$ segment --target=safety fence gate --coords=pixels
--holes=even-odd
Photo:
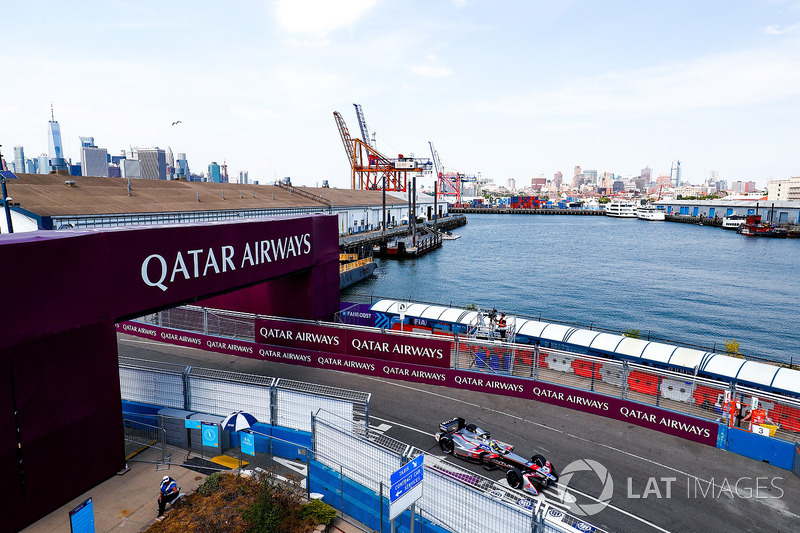
[[[423,495],[416,503],[414,531],[422,533],[441,533],[447,531],[461,533],[484,533],[488,531],[548,533],[574,533],[578,531],[604,531],[547,502],[528,497],[523,493],[447,461],[379,433],[368,432],[335,414],[320,410],[313,418],[312,429],[313,458],[309,467],[309,490],[323,495],[324,501],[376,531],[387,532],[392,530],[388,512],[391,473],[420,455],[424,455]],[[398,517],[395,526],[398,531],[411,531],[411,512],[407,511]]]

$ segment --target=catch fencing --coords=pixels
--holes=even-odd
[[[373,502],[372,508],[385,508],[388,504],[391,473],[420,455],[424,455],[423,495],[415,504],[415,512],[421,520],[415,531],[437,531],[436,527],[461,533],[480,533],[491,531],[559,533],[581,531],[604,531],[571,515],[563,508],[555,503],[529,497],[505,484],[482,476],[439,457],[427,454],[416,448],[381,434],[366,434],[334,414],[321,410],[314,416],[312,438],[314,458],[339,477],[314,489],[324,490],[325,501],[351,516],[359,516],[366,525],[375,530],[388,531],[388,515],[360,514],[360,508],[366,499]]]
[[[740,416],[752,397],[757,397],[769,416],[778,427],[772,437],[795,443],[800,436],[800,400],[780,394],[770,393],[695,375],[660,369],[635,363],[614,360],[539,346],[533,346],[455,336],[434,335],[420,327],[412,331],[385,330],[389,333],[406,336],[449,340],[451,345],[451,368],[490,374],[512,376],[589,391],[611,397],[630,400],[703,419],[717,421],[723,418],[722,405],[725,391],[730,391],[732,397],[740,401],[743,407]],[[183,306],[148,315],[140,319],[148,323],[176,329],[239,339],[254,342],[256,315],[244,313],[191,306]],[[351,324],[324,323],[326,326],[370,330],[375,329]],[[302,320],[280,319],[289,322],[312,322]]]

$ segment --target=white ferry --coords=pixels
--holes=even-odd
[[[747,215],[733,214],[723,218],[722,228],[726,229],[735,230],[739,230],[742,225],[746,223],[747,219]]]
[[[638,219],[642,220],[653,221],[665,221],[665,214],[664,210],[659,209],[654,205],[648,204],[638,206],[637,211],[636,211]]]
[[[631,200],[615,199],[606,205],[605,210],[605,215],[620,218],[637,218],[637,202]]]

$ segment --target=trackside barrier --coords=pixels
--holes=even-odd
[[[300,431],[310,432],[310,413],[322,408],[350,419],[353,423],[368,427],[370,394],[351,390],[290,380],[178,365],[119,357],[121,395],[123,400],[130,402],[129,407],[133,413],[138,409],[148,410],[142,406],[156,405],[188,412],[205,413],[223,417],[233,412],[242,410],[253,414],[259,421]]]
[[[796,476],[800,477],[800,442],[795,442],[794,445],[793,460],[793,464],[792,471]]]
[[[416,512],[415,530],[434,533],[449,531],[464,533],[484,533],[488,531],[573,533],[577,531],[602,531],[550,505],[529,497],[523,492],[512,489],[504,482],[496,482],[438,457],[426,454],[424,464],[423,495],[415,504]],[[320,410],[313,418],[314,459],[309,464],[309,490],[323,494],[324,501],[376,531],[391,531],[388,519],[388,498],[391,473],[423,452],[413,447],[382,435],[364,435],[345,420]],[[407,510],[398,520],[397,531],[409,531],[411,515]]]
[[[387,324],[388,329],[382,332],[409,337],[451,339],[450,368],[484,375],[531,380],[534,387],[541,387],[537,382],[576,389],[653,406],[659,409],[713,422],[722,419],[722,402],[726,390],[741,400],[756,395],[770,417],[779,426],[773,438],[794,443],[800,433],[800,400],[777,394],[760,391],[749,391],[744,387],[685,373],[657,369],[649,366],[560,350],[544,346],[520,345],[451,336],[433,335],[428,327],[426,333],[392,331],[400,324]],[[186,329],[166,332],[153,329],[146,336],[131,330],[133,334],[183,345],[197,345],[226,353],[248,356],[244,351],[260,351],[263,344],[255,344],[253,325],[257,315],[186,306],[145,316],[146,323]],[[227,339],[210,340],[185,333],[185,330],[199,332],[227,332],[242,341],[233,342]],[[362,326],[314,322],[328,327],[372,331],[376,329]],[[148,327],[140,322],[124,323],[120,330]],[[307,352],[307,361],[280,361],[296,364],[314,364],[312,352]],[[453,386],[445,375],[438,384]],[[533,399],[552,402],[550,394]],[[302,320],[279,319],[291,323],[310,323]],[[710,438],[705,443],[714,445],[716,439]],[[384,364],[376,360],[375,367]],[[485,376],[474,379],[486,381]],[[491,391],[503,394],[502,389]]]
[[[771,464],[792,471],[794,462],[795,444],[774,439],[737,428],[730,428],[727,433],[727,450],[738,454]]]

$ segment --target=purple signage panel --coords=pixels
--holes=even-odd
[[[119,331],[142,337],[155,338],[178,345],[198,347],[232,355],[238,355],[276,362],[345,371],[406,381],[446,386],[450,388],[483,392],[539,401],[626,422],[711,446],[716,446],[718,423],[661,409],[657,407],[562,386],[526,379],[449,368],[449,354],[446,368],[431,368],[423,363],[412,364],[393,360],[378,360],[373,356],[357,356],[310,350],[304,348],[272,346],[178,331],[130,322],[116,325]]]
[[[340,304],[340,316],[343,323],[359,325],[372,327],[376,325],[375,320],[375,313],[371,311],[369,304],[362,304],[346,302],[341,301]]]
[[[293,323],[270,319],[255,319],[256,334],[255,338],[258,343],[362,357],[446,368],[450,366],[450,341],[420,338],[299,323]]]

